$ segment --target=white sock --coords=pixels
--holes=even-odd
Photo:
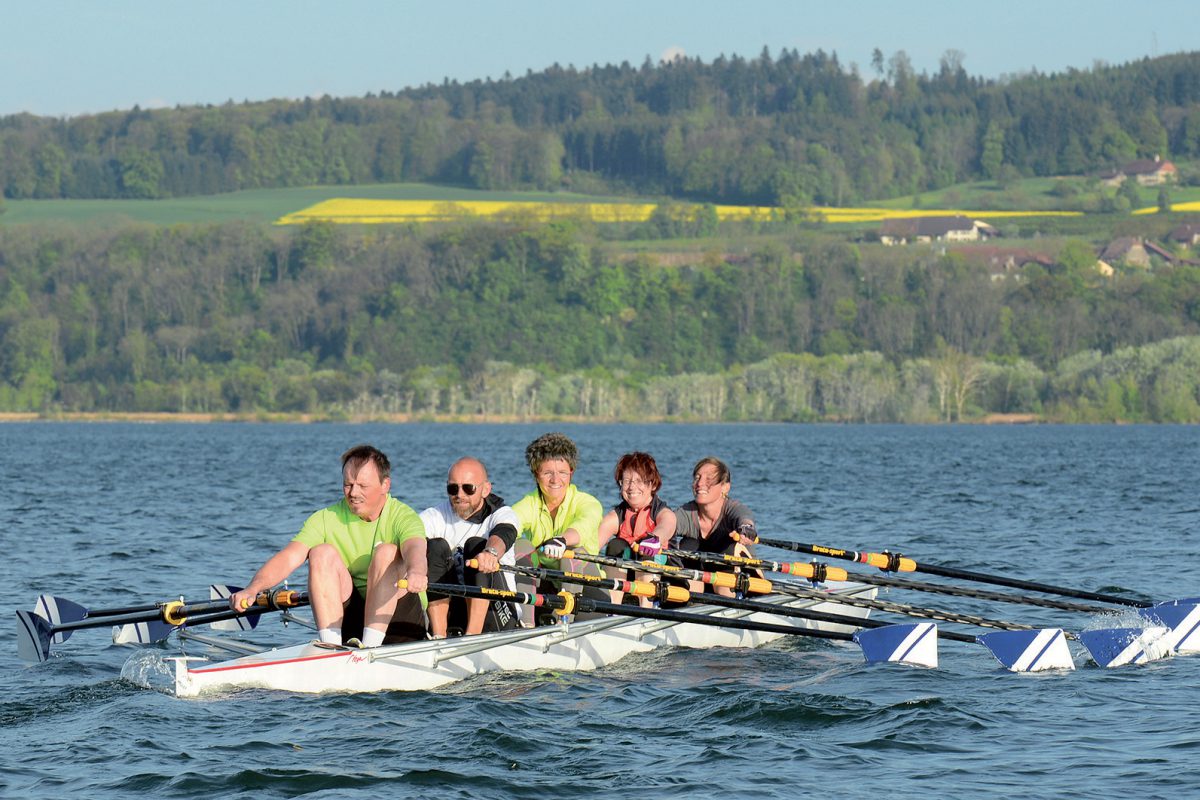
[[[377,647],[383,644],[385,635],[385,631],[375,629],[365,628],[361,641],[364,647]]]
[[[319,640],[324,643],[338,645],[342,644],[341,630],[340,627],[319,628],[318,633]]]

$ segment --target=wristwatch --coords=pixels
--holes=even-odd
[[[492,546],[484,547],[484,552],[488,552],[497,558],[501,558],[501,554]]]

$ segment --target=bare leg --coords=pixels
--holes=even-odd
[[[364,616],[364,630],[368,628],[385,633],[394,614],[401,594],[395,583],[405,574],[396,545],[387,543],[376,546],[368,571],[368,583]]]
[[[486,618],[486,615],[490,601],[486,599],[478,598],[472,598],[467,600],[468,619],[465,634],[472,635],[482,633]]]
[[[308,554],[309,576],[308,584],[311,607],[318,628],[342,628],[343,606],[353,590],[353,582],[338,552],[332,545],[322,544],[311,549]]]
[[[430,600],[426,609],[429,620],[431,633],[436,637],[443,638],[447,635],[448,625],[448,615],[450,602],[450,598],[446,597],[435,600]]]

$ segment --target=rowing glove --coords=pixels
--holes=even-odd
[[[548,558],[553,559],[560,559],[567,548],[567,545],[564,537],[559,536],[553,538],[542,544],[541,549],[542,553]]]

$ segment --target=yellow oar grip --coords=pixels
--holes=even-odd
[[[772,592],[772,585],[770,581],[762,578],[751,577],[748,581],[748,588],[750,592],[758,594],[766,594]]]
[[[641,597],[655,597],[657,594],[656,587],[651,583],[639,581],[634,581],[629,584],[628,594]]]
[[[730,588],[737,588],[739,575],[734,573],[716,572],[711,574],[712,584],[717,587]],[[755,577],[748,577],[746,586],[750,592],[758,594],[770,593],[772,589],[771,581]]]
[[[671,602],[688,602],[691,598],[691,594],[686,588],[675,586],[667,586],[666,599]]]
[[[786,574],[789,574],[810,579],[814,578],[816,573],[816,569],[813,564],[802,562],[793,562],[785,565],[788,569],[780,570]],[[849,574],[845,569],[838,567],[824,565],[824,580],[845,581],[849,579]]]
[[[284,590],[277,592],[271,599],[265,594],[259,597],[258,605],[268,605],[273,601],[275,607],[279,608],[295,606],[299,604],[296,599],[299,592],[293,590]]]
[[[891,561],[888,555],[876,553],[866,553],[865,563],[881,569],[888,569]],[[904,572],[915,572],[917,567],[915,560],[909,558],[899,557],[898,562],[897,571]]]
[[[737,574],[724,572],[711,573],[712,583],[713,586],[727,588],[735,588],[737,581]]]
[[[162,619],[167,623],[174,626],[179,625],[183,625],[186,621],[187,617],[178,612],[184,605],[183,601],[177,600],[165,603],[162,607]]]
[[[408,589],[408,580],[404,578],[398,580],[395,584],[397,588],[402,589]]]

